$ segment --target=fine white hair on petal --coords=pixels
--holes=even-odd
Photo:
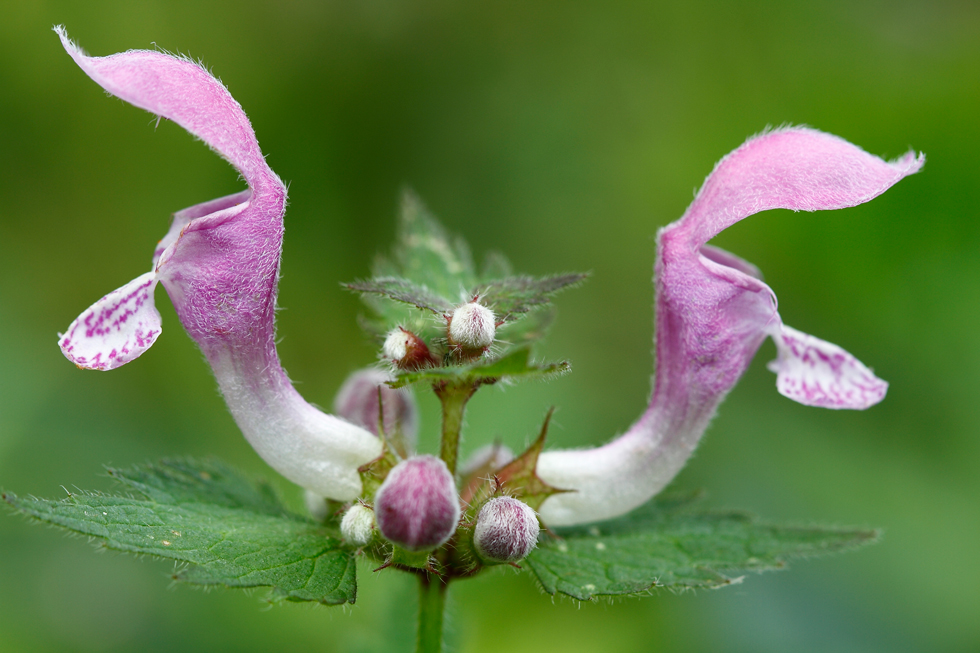
[[[324,413],[304,400],[279,368],[269,373],[267,362],[260,357],[252,361],[226,352],[213,353],[208,358],[229,408],[247,440],[266,462],[289,480],[322,496],[341,501],[353,500],[360,494],[362,487],[358,467],[382,454],[382,441],[369,431],[335,416]]]

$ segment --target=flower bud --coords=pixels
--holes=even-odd
[[[448,541],[455,531],[461,512],[454,478],[443,461],[431,455],[420,455],[401,462],[392,469],[379,489],[375,498],[375,514],[378,527],[385,538],[409,551],[433,550]]]
[[[382,355],[400,369],[407,370],[415,370],[430,364],[434,361],[425,342],[415,334],[401,327],[397,328],[388,333],[382,348]]]
[[[480,510],[474,532],[474,545],[479,556],[486,561],[501,563],[517,562],[527,556],[536,545],[539,529],[539,524],[535,513],[527,504],[510,497],[498,497],[489,500]]]
[[[466,352],[483,351],[493,343],[496,331],[495,318],[492,310],[474,301],[460,306],[454,310],[450,318],[449,327],[449,337],[450,343]]]
[[[334,401],[334,412],[348,421],[364,428],[377,435],[379,418],[379,388],[384,411],[384,433],[390,438],[397,430],[413,449],[417,431],[417,408],[412,394],[406,389],[393,389],[385,384],[391,379],[390,374],[375,368],[366,368],[352,373],[341,387]]]
[[[345,541],[356,546],[364,546],[370,542],[375,525],[374,513],[371,509],[356,503],[345,512],[340,525],[341,535]]]

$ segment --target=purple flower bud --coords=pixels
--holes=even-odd
[[[450,343],[466,352],[483,351],[491,345],[495,338],[496,327],[494,314],[492,310],[474,301],[462,305],[455,309],[450,317],[449,328],[449,337]]]
[[[392,378],[385,372],[375,368],[366,368],[352,373],[341,387],[334,401],[334,412],[350,422],[366,429],[377,435],[379,416],[379,387],[384,411],[384,432],[389,437],[399,429],[403,437],[412,447],[416,439],[417,429],[417,408],[412,394],[407,389],[392,389],[385,384]]]
[[[431,455],[420,455],[401,462],[392,469],[379,489],[375,498],[375,515],[378,527],[385,538],[409,551],[419,551],[437,548],[449,540],[456,528],[461,512],[454,478],[443,461]]]
[[[502,563],[516,562],[526,557],[536,545],[539,529],[539,524],[535,513],[527,504],[510,497],[498,497],[489,500],[480,510],[474,532],[474,545],[480,557],[486,561]]]

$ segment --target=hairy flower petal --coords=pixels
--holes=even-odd
[[[159,52],[134,50],[106,57],[88,57],[57,28],[65,49],[91,78],[112,94],[177,123],[209,145],[241,173],[250,188],[244,192],[200,204],[176,213],[171,227],[154,252],[153,271],[139,278],[150,284],[161,283],[167,291],[184,328],[201,349],[212,368],[230,410],[246,438],[264,460],[290,480],[322,496],[340,500],[353,500],[362,491],[358,468],[381,454],[381,442],[367,430],[316,409],[299,395],[281,367],[276,350],[274,322],[287,188],[266,163],[247,117],[222,84],[197,63]],[[91,355],[74,342],[80,332],[68,330],[72,354],[91,360]]]
[[[659,232],[656,268],[656,374],[649,408],[625,434],[594,450],[544,452],[538,460],[538,475],[552,486],[576,491],[550,496],[539,510],[548,525],[567,525],[611,518],[632,510],[661,490],[684,466],[723,398],[742,375],[764,338],[773,335],[780,353],[775,365],[778,388],[783,394],[802,403],[837,408],[864,408],[882,399],[887,385],[842,349],[781,325],[774,295],[755,267],[728,253],[705,245],[710,238],[742,219],[760,211],[777,208],[812,211],[853,206],[872,199],[923,165],[925,159],[910,152],[894,162],[886,162],[835,136],[804,128],[789,128],[754,137],[719,162],[682,218]]]
[[[872,406],[884,398],[888,384],[875,376],[872,372],[852,355],[835,345],[783,325],[773,337],[779,353],[778,359],[769,363],[769,369],[777,374],[777,389],[781,394],[802,404],[827,408],[843,408],[862,409]]]
[[[83,312],[60,337],[59,344],[64,355],[82,369],[108,370],[114,369],[137,358],[153,344],[161,332],[161,317],[154,304],[153,293],[157,283],[155,273],[149,272],[138,277],[129,283],[105,296]]]

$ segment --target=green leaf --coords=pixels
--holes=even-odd
[[[482,282],[486,283],[498,279],[513,276],[513,268],[508,258],[503,253],[493,250],[486,254],[480,277]]]
[[[459,303],[461,292],[476,285],[476,275],[469,248],[461,238],[452,238],[412,191],[406,190],[403,195],[397,240],[394,253],[398,269],[397,274],[379,275],[375,272],[375,276],[401,276],[454,303]]]
[[[522,275],[493,280],[486,283],[474,293],[480,295],[482,303],[491,308],[499,321],[506,322],[516,319],[531,310],[546,305],[555,293],[578,284],[585,280],[589,275],[582,273],[571,273],[538,278]]]
[[[345,284],[348,289],[360,293],[380,295],[392,300],[413,305],[417,308],[427,310],[439,316],[447,312],[453,307],[448,301],[425,288],[405,279],[395,278],[374,278],[374,279]]]
[[[671,589],[716,588],[742,581],[739,572],[752,571],[758,572],[783,568],[787,558],[821,555],[875,542],[879,534],[875,531],[842,528],[780,526],[765,523],[744,512],[691,509],[692,499],[666,498],[656,500],[621,519],[592,526],[560,531],[561,538],[543,542],[526,560],[547,593],[560,592],[580,600],[590,600],[597,596],[635,594],[659,587]]]
[[[1,498],[22,514],[97,539],[104,548],[139,554],[145,554],[187,563],[175,572],[173,579],[203,585],[247,588],[271,586],[273,598],[295,601],[314,601],[326,604],[354,603],[356,593],[354,554],[320,525],[285,510],[269,485],[252,483],[228,466],[215,462],[172,460],[125,470],[109,469],[109,474],[139,496],[124,496],[95,493],[73,493],[61,500],[22,498],[6,492]]]
[[[459,366],[426,368],[415,371],[397,373],[393,382],[388,384],[395,389],[417,382],[446,382],[462,385],[473,383],[480,384],[489,384],[504,380],[525,380],[550,377],[567,373],[572,367],[565,361],[553,363],[537,364],[531,362],[529,348],[522,348],[495,359],[488,358],[482,359],[475,363]]]

